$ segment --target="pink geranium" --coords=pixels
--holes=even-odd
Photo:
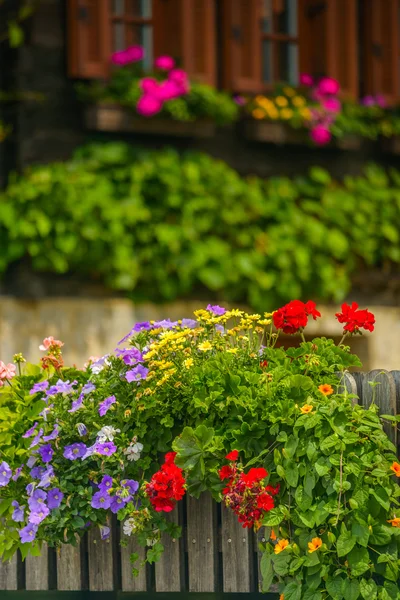
[[[111,61],[115,64],[119,66],[124,66],[131,63],[136,62],[143,60],[144,56],[144,51],[143,47],[139,46],[132,46],[124,50],[113,53],[111,57]]]
[[[328,77],[324,77],[318,82],[317,90],[320,94],[325,95],[335,95],[339,93],[340,87],[339,83],[336,79]]]
[[[16,374],[16,367],[14,364],[10,363],[6,365],[3,361],[0,361],[0,380],[11,380]]]
[[[328,128],[324,125],[320,124],[313,127],[310,132],[310,136],[313,142],[317,145],[321,146],[325,145],[329,143],[331,139],[331,133]]]
[[[159,82],[153,78],[149,77],[145,77],[140,81],[139,85],[140,89],[146,94],[148,94],[156,97],[160,96],[160,87],[161,87]]]
[[[139,100],[137,104],[137,112],[143,116],[148,117],[152,116],[158,113],[162,108],[162,100],[156,97],[149,94],[144,94]]]
[[[175,62],[173,58],[169,56],[165,55],[166,56],[161,56],[156,59],[154,65],[155,63],[155,67],[162,70],[169,71],[174,68],[175,64]]]
[[[64,344],[63,342],[59,340],[55,340],[53,336],[48,336],[50,337],[45,338],[39,348],[42,351],[47,351],[51,348],[61,348]]]
[[[160,87],[160,96],[164,102],[170,100],[177,98],[185,93],[185,89],[182,85],[175,81],[171,81],[167,80],[162,83]]]
[[[306,86],[306,87],[310,87],[314,85],[314,80],[312,76],[308,74],[305,73],[301,73],[299,78],[300,84]]]
[[[341,103],[337,98],[331,97],[327,97],[329,98],[324,98],[322,101],[322,105],[324,109],[328,112],[336,114],[340,112],[341,108]]]

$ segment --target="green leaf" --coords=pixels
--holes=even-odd
[[[273,566],[275,573],[281,576],[287,575],[289,570],[289,563],[291,559],[291,554],[287,551],[283,550],[280,554],[272,556]]]
[[[353,577],[357,577],[361,575],[371,567],[369,565],[370,561],[368,552],[366,548],[359,547],[355,547],[348,555],[348,560],[351,570]]]
[[[290,460],[286,462],[285,468],[285,472],[287,483],[292,487],[296,487],[298,483],[299,475],[298,465],[294,462],[294,461]]]
[[[322,597],[321,592],[315,591],[308,589],[304,594],[302,600],[322,600]]]
[[[335,600],[342,600],[343,596],[343,588],[344,580],[339,576],[327,580],[326,584],[326,588],[331,598]]]
[[[15,48],[19,46],[23,43],[24,37],[24,33],[22,29],[16,21],[8,21],[8,34],[10,47]]]
[[[299,600],[301,599],[302,591],[302,586],[301,582],[300,584],[296,582],[291,582],[284,588],[283,595],[285,599],[286,600]]]
[[[315,476],[313,472],[310,472],[308,470],[304,478],[304,489],[307,495],[311,497],[313,496],[313,489],[315,488],[316,482]]]
[[[273,580],[273,576],[274,576],[271,558],[271,555],[266,552],[264,552],[261,559],[260,564],[260,568],[262,579],[262,590],[264,593],[268,592],[271,586]]]
[[[343,586],[343,592],[344,600],[356,600],[359,598],[360,592],[360,585],[358,581],[354,579],[352,580],[346,579]]]
[[[349,530],[341,533],[337,540],[337,553],[338,557],[342,557],[349,553],[354,547],[356,543],[356,539]]]
[[[284,518],[284,514],[282,513],[282,509],[280,507],[270,510],[264,517],[262,523],[266,526],[270,526],[270,527],[279,525],[282,522]]]
[[[374,580],[371,579],[367,580],[363,578],[360,582],[360,592],[362,597],[366,600],[376,600],[377,596],[377,586]]]
[[[356,539],[358,543],[359,544],[364,547],[367,547],[370,534],[369,528],[365,525],[362,525],[358,523],[353,523],[352,526],[352,533],[353,535]]]

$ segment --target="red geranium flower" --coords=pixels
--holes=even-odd
[[[262,509],[266,511],[268,511],[274,508],[274,500],[270,494],[264,492],[259,495],[257,499],[257,506]]]
[[[281,330],[287,334],[296,334],[300,329],[304,329],[308,321],[308,316],[312,316],[314,320],[322,315],[317,310],[314,302],[310,301],[304,303],[298,300],[293,300],[273,313],[273,321],[276,328]]]
[[[219,471],[219,476],[221,480],[229,479],[232,475],[233,474],[233,470],[231,466],[227,465],[224,465]]]
[[[280,484],[276,484],[278,485],[276,487],[270,486],[272,485],[267,485],[265,488],[265,490],[273,496],[278,494],[280,489]]]
[[[339,322],[344,324],[344,331],[352,333],[359,331],[361,328],[372,332],[374,330],[375,316],[366,309],[358,309],[358,304],[354,301],[351,306],[346,303],[342,304],[342,312],[335,315]]]
[[[165,456],[165,462],[161,467],[152,477],[149,483],[146,484],[146,495],[148,496],[153,507],[158,512],[169,512],[173,510],[177,501],[182,499],[185,494],[185,480],[182,474],[182,470],[174,464],[176,453],[170,453]]]
[[[230,461],[235,461],[238,459],[239,453],[237,450],[234,450],[227,454],[225,458]]]
[[[248,474],[242,473],[240,479],[247,487],[251,487],[255,483],[260,481],[268,476],[268,472],[263,468],[251,468]]]

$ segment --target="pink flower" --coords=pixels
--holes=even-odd
[[[0,361],[0,380],[9,380],[16,376],[16,367],[14,364],[10,363],[6,365],[4,362]]]
[[[185,87],[175,81],[164,81],[160,87],[160,97],[163,101],[167,101],[178,97],[186,93]]]
[[[332,78],[328,77],[323,77],[319,82],[317,88],[319,92],[323,95],[335,95],[339,92],[340,88],[338,81]]]
[[[313,141],[316,145],[322,146],[328,144],[331,139],[331,132],[323,125],[317,125],[310,130],[310,136]]]
[[[175,64],[175,62],[173,58],[169,56],[159,56],[155,61],[155,67],[160,69],[162,70],[169,71],[174,68]]]
[[[123,51],[119,51],[112,54],[111,61],[115,64],[120,66],[124,66],[130,63],[137,62],[143,59],[144,55],[144,49],[140,46],[132,46]]]
[[[328,112],[335,113],[335,114],[340,112],[341,108],[341,103],[338,99],[333,97],[328,97],[330,98],[324,98],[322,101],[322,105],[324,109]]]
[[[301,85],[303,85],[307,87],[309,87],[313,86],[314,82],[314,80],[312,76],[308,74],[304,73],[301,73],[299,79]]]
[[[111,58],[111,62],[116,65],[123,66],[128,63],[127,62],[127,57],[125,51],[120,51],[112,54]]]
[[[139,85],[140,89],[146,94],[148,94],[156,97],[160,96],[160,87],[161,87],[158,81],[157,81],[153,78],[149,77],[145,77],[140,81]]]
[[[377,105],[381,108],[385,108],[387,107],[387,103],[385,97],[381,94],[377,94],[375,98],[375,101]]]
[[[162,100],[153,96],[149,94],[144,94],[139,100],[136,107],[137,108],[137,112],[143,116],[148,117],[152,116],[158,113],[162,108]]]
[[[375,98],[371,95],[367,95],[361,100],[361,104],[365,106],[375,106],[376,102],[375,103]]]
[[[64,344],[63,342],[59,340],[55,340],[53,336],[48,336],[50,337],[45,338],[39,348],[42,351],[46,351],[50,349],[51,348],[61,348]]]
[[[168,78],[173,81],[176,81],[177,83],[186,84],[188,83],[188,76],[186,72],[184,70],[180,69],[172,69],[168,74]]]

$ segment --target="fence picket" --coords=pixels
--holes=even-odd
[[[356,378],[351,374],[347,372],[342,373],[337,373],[340,378],[340,384],[338,388],[338,393],[343,393],[346,391],[350,394],[358,394]],[[359,399],[353,398],[352,400],[353,404],[357,404]]]
[[[198,501],[190,496],[187,499],[187,512],[188,516],[187,531],[188,564],[189,572],[189,592],[212,592],[217,591],[217,571],[218,549],[218,540],[216,532],[216,506],[212,499],[211,495],[207,493],[203,493]]]
[[[374,402],[378,405],[380,414],[396,415],[396,388],[393,376],[388,372],[384,370],[374,370],[364,374],[362,382],[362,403],[367,408]],[[389,422],[384,422],[384,431],[395,445],[397,441],[397,429]]]
[[[34,591],[37,590],[49,590],[49,551],[47,545],[43,544],[41,552],[41,555],[36,557],[28,556],[25,561],[26,586],[26,590]]]
[[[182,538],[178,539],[173,539],[168,535],[163,533],[161,542],[164,546],[164,552],[160,560],[155,564],[156,592],[180,592],[183,587],[184,570],[183,559],[183,542]],[[175,524],[179,524],[179,512],[182,507],[178,505],[172,512],[168,514],[167,518]]]
[[[138,592],[147,591],[147,572],[146,565],[142,567],[139,565],[144,561],[146,553],[145,548],[141,547],[137,542],[134,535],[128,536],[123,534],[122,539],[128,544],[121,548],[121,565],[122,587],[122,591],[127,592]],[[134,553],[139,555],[139,559],[132,564],[129,557]],[[132,567],[139,569],[139,573],[136,578],[132,573]]]
[[[242,527],[233,511],[222,505],[222,547],[223,569],[223,592],[249,592],[252,590],[253,576],[253,541],[251,531]]]
[[[112,526],[109,540],[101,540],[99,527],[89,532],[88,539],[89,581],[89,589],[92,591],[113,591],[116,586],[116,561],[114,545],[115,543],[115,531]]]
[[[57,553],[57,590],[70,591],[81,590],[83,581],[82,577],[81,554],[82,551],[81,544],[74,546],[63,544]]]
[[[16,590],[19,588],[21,569],[22,565],[21,560],[18,554],[16,552],[11,560],[4,562],[0,562],[0,590]]]

